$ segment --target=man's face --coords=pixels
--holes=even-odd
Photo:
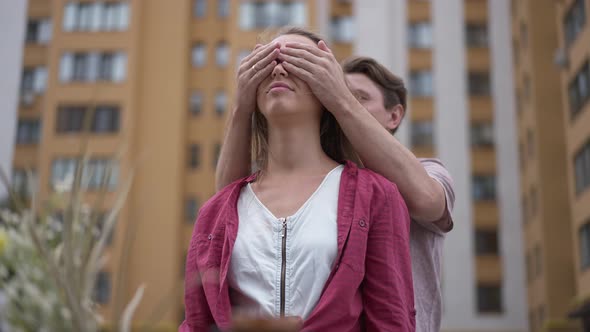
[[[393,120],[392,114],[393,110],[389,110],[385,108],[384,103],[383,94],[377,85],[365,75],[360,73],[351,73],[345,75],[351,90],[357,99],[378,121],[382,126],[388,130],[394,130],[400,123]]]

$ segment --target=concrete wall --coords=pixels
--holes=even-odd
[[[0,71],[3,75],[0,75],[0,167],[10,176],[12,168],[12,163],[16,130],[18,99],[22,62],[23,44],[25,33],[27,0],[20,1],[0,1]],[[0,184],[0,200],[4,197],[6,193],[4,186]]]

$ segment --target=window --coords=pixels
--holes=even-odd
[[[101,304],[105,304],[110,301],[111,291],[111,281],[110,274],[101,270],[97,275],[96,282],[94,290],[94,299],[97,303]]]
[[[530,100],[531,96],[531,80],[529,75],[525,73],[524,76],[523,80],[524,96],[525,100]]]
[[[21,84],[21,92],[32,92],[33,90],[34,84],[35,72],[34,68],[25,68],[23,71],[22,75]]]
[[[119,82],[124,80],[126,76],[126,72],[127,58],[125,53],[121,52],[108,52],[106,53],[64,53],[61,59],[60,68],[60,81],[65,82],[75,81],[90,82],[101,80],[115,82]]]
[[[514,38],[512,42],[513,58],[513,62],[516,66],[517,65],[520,63],[520,50],[517,39],[516,41]]]
[[[576,193],[579,194],[583,192],[590,187],[590,140],[579,150],[574,159],[574,163],[575,185]]]
[[[193,46],[192,53],[192,63],[194,67],[202,67],[205,65],[207,58],[205,43],[199,42]]]
[[[522,200],[522,214],[523,222],[525,225],[528,221],[528,201],[526,195],[523,195]]]
[[[50,19],[39,19],[35,20],[31,20],[27,23],[27,27],[25,41],[28,43],[35,43],[44,44],[48,43],[51,39],[52,27]]]
[[[194,0],[193,3],[193,13],[194,17],[201,18],[205,16],[207,11],[207,0]]]
[[[104,3],[104,13],[103,17],[102,24],[99,24],[101,30],[112,31],[121,31],[127,29],[129,22],[129,5],[124,2],[113,2],[109,3]],[[100,2],[94,5],[99,6]]]
[[[531,264],[531,258],[529,253],[527,250],[526,259],[525,257],[526,265],[526,278],[529,283],[532,281]]]
[[[488,36],[487,25],[484,23],[468,23],[466,26],[466,42],[468,47],[488,47]]]
[[[225,113],[227,105],[227,97],[225,92],[223,91],[218,91],[215,97],[215,111],[218,115],[222,115]]]
[[[95,110],[91,128],[93,133],[113,133],[119,131],[119,108],[114,106],[97,106]]]
[[[517,88],[516,90],[515,97],[516,110],[519,115],[522,114],[523,109],[522,96],[521,90]]]
[[[434,130],[432,121],[412,121],[411,138],[411,143],[413,147],[431,147],[433,144],[433,132]]]
[[[191,114],[195,115],[200,114],[202,110],[203,98],[201,93],[196,91],[193,91],[190,97],[190,102],[189,100],[190,106],[190,110]]]
[[[433,81],[432,72],[428,70],[418,70],[410,73],[410,93],[417,97],[431,97],[433,94]]]
[[[478,313],[498,313],[502,312],[502,302],[501,289],[500,285],[494,284],[479,284],[477,288],[477,297]]]
[[[36,170],[30,170],[30,176],[26,169],[14,169],[12,173],[11,186],[12,190],[18,194],[23,195],[29,196],[31,193],[29,186],[31,184],[35,190],[36,186]]]
[[[56,125],[57,125],[56,131],[59,133],[78,132],[82,131],[83,126],[86,113],[86,107],[82,106],[65,106],[67,107],[62,107],[58,110],[57,121]]]
[[[474,175],[473,178],[472,190],[473,190],[472,194],[475,201],[484,201],[495,200],[496,196],[496,180],[494,175]]]
[[[475,238],[476,244],[475,242],[476,251],[477,255],[498,255],[498,238],[496,230],[476,230]]]
[[[52,165],[51,180],[51,184],[53,188],[58,189],[62,189],[65,191],[69,191],[73,185],[77,162],[77,160],[73,158],[61,158],[54,160]]]
[[[87,106],[63,106],[58,109],[57,115],[56,128],[57,133],[72,133],[81,132],[83,129],[88,110],[89,110]],[[108,105],[98,105],[94,111],[93,117],[89,125],[92,133],[108,133],[119,132],[120,112],[119,107]]]
[[[109,178],[108,189],[112,190],[116,187],[118,180],[118,165],[110,160],[108,159],[90,159],[84,168],[82,175],[82,185],[87,186],[88,189],[93,190],[102,189],[104,180],[108,174]]]
[[[470,72],[468,76],[469,94],[475,96],[486,96],[490,95],[490,82],[489,73],[479,72]]]
[[[590,98],[590,68],[589,63],[587,60],[585,63],[572,80],[569,84],[568,91],[570,111],[571,116],[573,117],[579,113],[583,108]]]
[[[355,37],[355,32],[354,21],[351,16],[342,16],[340,17],[336,17],[332,18],[331,27],[332,36],[335,42],[340,42],[349,43],[353,41]]]
[[[187,223],[191,223],[192,224],[196,220],[198,212],[198,203],[196,198],[195,197],[191,197],[186,200],[185,213],[185,219]]]
[[[230,1],[228,0],[217,0],[217,9],[218,17],[223,18],[229,16],[230,10]]]
[[[82,185],[86,187],[90,190],[96,190],[103,189],[103,179],[109,174],[109,181],[106,185],[105,189],[112,190],[116,188],[118,181],[118,163],[114,162],[109,159],[98,159],[90,159],[84,167],[82,174]],[[64,191],[70,191],[74,181],[75,173],[78,163],[78,159],[74,158],[58,158],[53,161],[51,176],[51,184],[54,189],[60,189]]]
[[[590,265],[590,222],[588,222],[581,226],[579,230],[579,246],[580,266],[581,270],[587,269]]]
[[[195,169],[199,166],[200,162],[200,146],[197,144],[190,144],[189,148],[188,168]]]
[[[35,144],[39,142],[40,134],[40,121],[36,119],[32,120],[26,120],[22,119],[18,121],[16,144]]]
[[[432,31],[432,27],[430,22],[411,22],[408,28],[408,43],[411,48],[431,48],[433,43]]]
[[[84,81],[88,80],[88,75],[89,70],[88,65],[88,57],[84,54],[78,53],[73,55],[73,73],[72,80],[77,81]]]
[[[95,231],[95,237],[98,241],[99,235],[102,234],[104,228],[107,221],[108,215],[108,213],[104,212],[102,212],[97,216],[98,220],[96,224]],[[114,237],[115,228],[117,223],[115,220],[115,224],[113,228],[112,228],[107,236],[105,244],[107,245],[111,245]]]
[[[220,154],[221,150],[221,145],[220,143],[216,143],[214,146],[213,153],[213,169],[216,169]]]
[[[216,51],[216,64],[221,67],[226,67],[229,61],[230,51],[228,44],[226,42],[222,41],[217,44]]]
[[[571,7],[567,12],[563,24],[563,28],[565,36],[565,40],[566,46],[571,45],[576,39],[579,34],[583,29],[586,19],[585,4],[585,0],[575,0]]]
[[[535,147],[534,134],[532,130],[533,129],[528,128],[527,131],[527,153],[529,158],[531,158],[534,156],[535,152]]]
[[[532,187],[530,190],[530,209],[529,216],[530,218],[534,218],[537,214],[538,204],[538,192],[536,187]]]
[[[471,124],[471,145],[475,147],[486,147],[493,146],[494,142],[494,131],[493,124],[488,122],[482,122],[480,123],[475,123]]]
[[[279,1],[273,0],[271,1],[244,1],[240,3],[240,13],[239,24],[240,28],[245,30],[262,29],[273,27],[278,27],[286,25],[303,26],[307,24],[307,13],[305,1]]]
[[[112,80],[112,76],[114,67],[114,59],[115,55],[112,53],[106,53],[101,55],[101,61],[100,59],[98,78],[100,80]]]
[[[47,81],[47,69],[43,66],[36,67],[28,67],[23,70],[22,75],[20,90],[20,100],[23,106],[31,106],[35,99],[35,95],[44,93],[46,89]]]
[[[526,166],[526,158],[525,154],[524,143],[521,141],[519,144],[519,151],[520,169],[523,170],[524,170]]]
[[[534,249],[534,262],[535,272],[535,276],[538,277],[542,274],[542,270],[543,266],[542,259],[541,247],[538,244]]]
[[[525,49],[528,47],[528,30],[527,26],[525,22],[521,21],[520,24],[520,38],[521,46],[524,50]]]
[[[129,5],[126,1],[108,2],[96,1],[94,2],[69,2],[64,9],[63,24],[63,30],[68,32],[75,31],[121,31],[126,30],[129,24],[129,20],[130,14]]]

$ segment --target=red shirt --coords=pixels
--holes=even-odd
[[[341,177],[338,201],[338,251],[333,269],[325,285],[318,303],[310,315],[304,322],[303,331],[415,331],[415,314],[409,241],[410,219],[407,208],[396,186],[381,176],[366,169],[358,169],[353,163],[347,163]],[[208,331],[213,324],[224,330],[230,328],[232,313],[227,276],[230,260],[238,229],[237,201],[242,187],[256,178],[255,174],[229,185],[215,195],[201,208],[192,236],[186,262],[185,287],[185,320],[179,328],[181,332],[196,331]]]

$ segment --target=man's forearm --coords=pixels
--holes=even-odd
[[[223,144],[216,169],[216,191],[217,191],[234,181],[250,174],[251,168],[251,116],[234,108],[231,113],[225,131],[224,143]]]
[[[412,218],[423,222],[437,221],[443,214],[445,207],[445,196],[442,186],[428,175],[424,168],[412,152],[405,147],[392,135],[355,99],[343,102],[338,110],[333,112],[341,127],[366,167],[380,174],[396,184],[405,200]]]

